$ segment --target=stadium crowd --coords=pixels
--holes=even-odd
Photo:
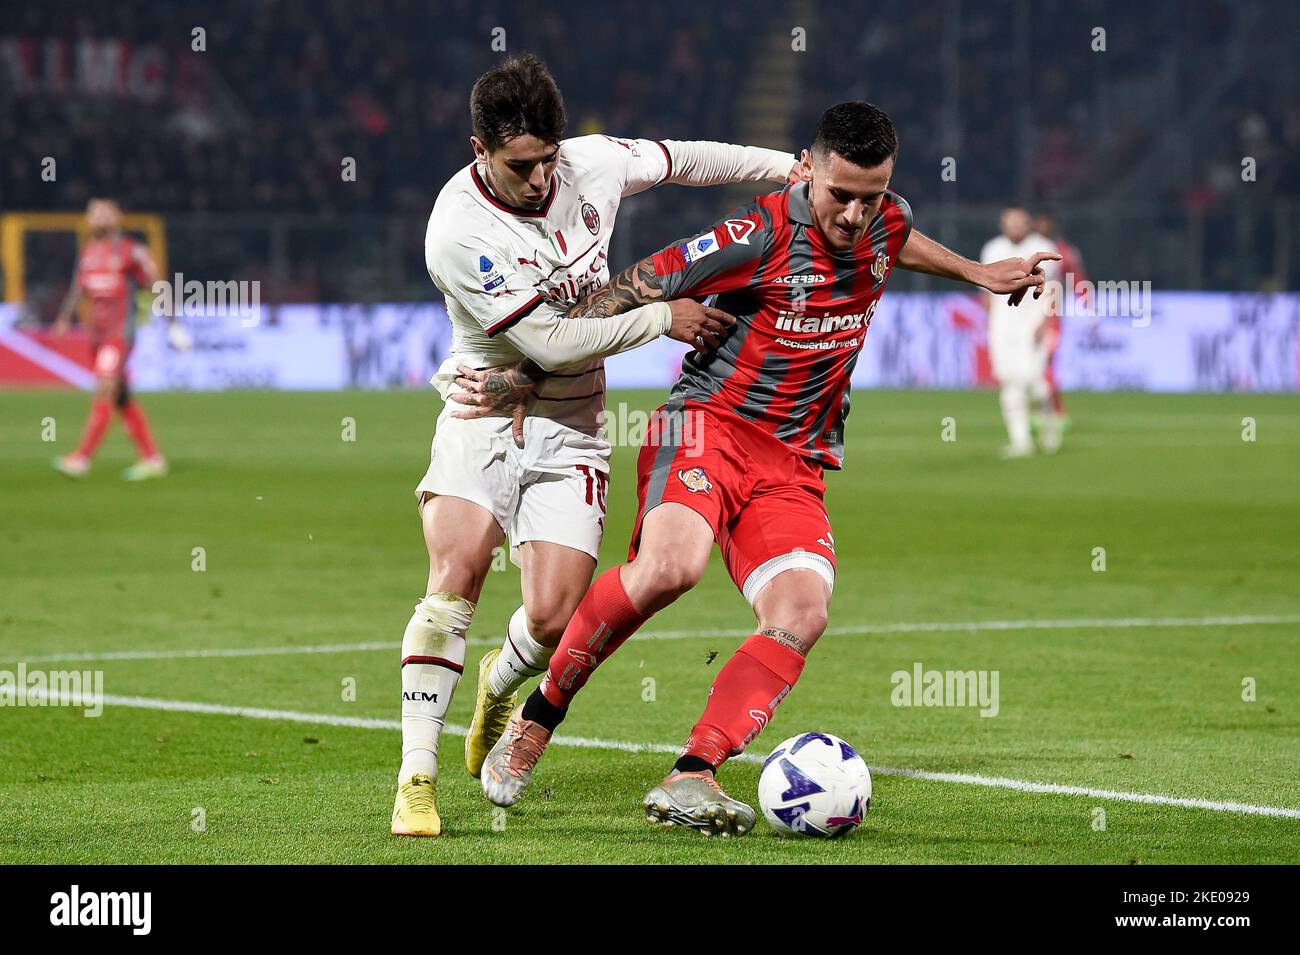
[[[0,201],[6,209],[78,209],[91,195],[112,194],[130,209],[197,216],[236,212],[338,223],[329,241],[294,232],[285,255],[294,298],[357,294],[331,285],[336,260],[365,261],[364,243],[343,216],[389,217],[383,249],[400,249],[397,298],[427,295],[420,249],[424,220],[441,183],[468,158],[468,82],[502,56],[492,45],[535,50],[547,60],[568,99],[571,132],[740,141],[746,128],[739,105],[747,78],[764,67],[764,38],[804,8],[775,2],[674,7],[668,22],[630,0],[579,0],[551,13],[519,0],[489,5],[467,0],[441,0],[432,8],[412,0],[377,0],[367,7],[384,29],[357,30],[355,4],[344,0],[234,0],[214,19],[209,3],[186,0],[160,5],[132,2],[75,7],[52,38],[43,10],[15,7],[0,26],[0,139],[21,146],[0,157]],[[955,22],[944,5],[880,0],[868,20],[845,30],[843,10],[828,4],[808,9],[808,48],[791,107],[800,130],[829,102],[866,97],[891,111],[905,152],[893,185],[919,207],[945,201],[1057,203],[1133,198],[1161,204],[1174,223],[1193,211],[1214,218],[1237,200],[1242,155],[1258,159],[1257,198],[1296,196],[1300,181],[1300,96],[1269,69],[1266,52],[1286,37],[1221,0],[1210,0],[1194,18],[1170,2],[1124,6],[1124,27],[1109,29],[1104,53],[1089,45],[1094,24],[1114,20],[1113,2],[1042,0],[1024,34],[1008,28],[1016,3],[962,4]],[[47,77],[80,69],[79,42],[118,39],[126,51],[153,50],[158,63],[145,94],[80,92]],[[670,241],[683,221],[709,221],[718,200],[669,189],[639,201],[635,213],[644,244]],[[221,267],[250,273],[266,267],[266,242],[236,240]],[[1179,123],[1185,152],[1156,172],[1164,129]],[[1208,74],[1230,77],[1209,111],[1196,112]],[[180,260],[203,253],[201,233],[179,233],[173,242]],[[1219,40],[1239,35],[1257,67],[1232,63],[1233,45]],[[944,156],[958,158],[956,184],[939,176]],[[1181,57],[1152,56],[1172,32]],[[57,180],[42,178],[43,157],[58,159]],[[1234,288],[1234,276],[1211,268],[1209,279]],[[355,182],[343,177],[344,157],[355,160]]]

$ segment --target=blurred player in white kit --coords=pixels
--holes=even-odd
[[[1031,429],[1031,413],[1037,422],[1039,445],[1045,453],[1055,453],[1061,446],[1061,420],[1050,408],[1051,391],[1047,375],[1049,320],[1055,306],[1050,283],[1040,298],[1028,297],[1016,307],[1009,305],[1008,296],[984,294],[988,310],[988,343],[993,373],[1000,387],[1000,403],[1009,441],[1002,453],[1005,458],[1029,457],[1035,450]],[[1037,252],[1057,253],[1056,246],[1051,240],[1033,231],[1030,214],[1021,207],[1009,207],[1002,212],[1000,220],[1001,233],[983,245],[980,261],[990,263],[1013,257],[1028,257]],[[1042,265],[1049,283],[1060,281],[1058,255],[1051,260],[1043,260]]]
[[[452,354],[433,380],[447,404],[439,417],[428,470],[416,489],[430,562],[427,590],[407,625],[402,644],[403,755],[391,828],[397,836],[438,836],[442,828],[435,797],[439,735],[465,662],[466,637],[494,551],[509,536],[512,558],[522,569],[523,604],[510,619],[502,646],[482,657],[474,713],[465,744],[466,768],[476,778],[514,710],[518,686],[543,672],[576,607],[591,583],[604,527],[610,448],[600,425],[605,389],[604,357],[667,335],[702,350],[715,347],[734,318],[690,300],[652,303],[615,316],[576,318],[566,314],[584,295],[609,283],[609,241],[621,199],[664,183],[700,186],[749,181],[785,182],[797,173],[793,154],[748,146],[587,136],[562,140],[566,113],[559,90],[539,59],[526,55],[506,61],[477,80],[470,101],[475,160],[447,181],[435,204],[426,233],[426,264],[445,301],[454,332]],[[510,413],[528,394],[527,412]]]

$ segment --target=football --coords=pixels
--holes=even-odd
[[[847,742],[831,734],[812,732],[792,737],[779,744],[765,760],[759,783],[759,801],[764,816],[779,834],[827,838],[843,837],[858,827],[869,810],[871,798],[871,776],[865,761]]]

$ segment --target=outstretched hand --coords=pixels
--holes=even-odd
[[[1011,258],[988,264],[982,267],[982,280],[980,284],[994,294],[1010,294],[1009,304],[1015,306],[1020,304],[1029,289],[1034,289],[1033,298],[1041,297],[1046,279],[1041,262],[1061,260],[1061,254],[1054,252],[1035,252],[1028,258]]]

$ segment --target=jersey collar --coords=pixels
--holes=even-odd
[[[862,237],[853,249],[844,251],[831,249],[813,222],[809,195],[810,183],[800,182],[788,188],[788,213],[791,220],[812,228],[822,243],[833,256],[841,258],[854,258],[861,248],[870,248],[873,244],[870,236],[876,224],[886,214],[886,202],[882,202],[881,208],[865,230]],[[887,189],[885,196],[887,202],[892,195]]]
[[[809,182],[800,182],[788,188],[788,209],[789,215],[792,220],[808,226],[813,224],[811,213],[809,194]]]
[[[557,184],[553,174],[548,194],[541,207],[535,210],[525,208],[506,203],[494,196],[477,170],[477,163],[472,163],[469,168],[471,177],[475,185],[483,197],[495,208],[512,215],[530,218],[542,218],[546,216],[551,206],[557,192]]]

